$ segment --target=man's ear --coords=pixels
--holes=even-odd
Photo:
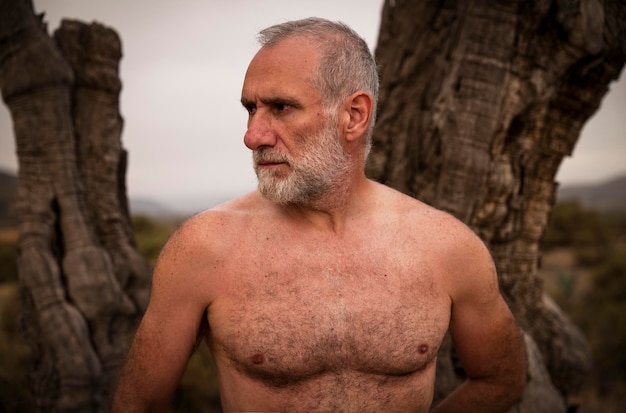
[[[345,100],[344,111],[346,121],[344,128],[344,135],[347,141],[353,141],[362,137],[367,131],[371,117],[373,108],[373,98],[367,93],[359,90]]]

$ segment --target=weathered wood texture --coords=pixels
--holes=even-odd
[[[34,360],[31,382],[40,411],[107,412],[114,378],[125,356],[127,340],[138,317],[146,308],[151,268],[135,249],[126,200],[124,179],[126,154],[121,146],[122,121],[119,112],[119,95],[121,88],[118,66],[121,55],[121,42],[114,31],[97,24],[87,25],[78,22],[64,21],[52,40],[39,18],[34,15],[30,0],[0,0],[0,89],[13,119],[19,166],[17,207],[20,231],[18,261],[21,297],[21,330],[33,350]]]
[[[583,125],[597,109],[611,82],[618,78],[626,58],[626,3],[615,0],[449,1],[387,0],[384,5],[376,56],[381,72],[381,98],[372,154],[366,170],[369,176],[455,215],[477,232],[490,248],[498,267],[502,290],[520,325],[533,339],[543,356],[552,381],[564,398],[578,392],[589,368],[590,354],[585,339],[557,307],[546,301],[538,274],[540,258],[539,243],[555,200],[556,187],[555,176],[564,157],[571,154]],[[451,364],[438,375],[438,395],[444,394],[455,384]],[[442,351],[442,365],[450,356],[450,351]]]

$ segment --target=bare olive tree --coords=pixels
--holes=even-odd
[[[571,154],[582,127],[598,108],[611,83],[618,78],[626,60],[626,2],[615,0],[551,0],[505,1],[492,0],[436,1],[387,0],[384,5],[376,56],[381,72],[381,98],[373,150],[367,169],[369,176],[449,212],[468,224],[488,245],[498,266],[501,288],[526,337],[529,362],[529,384],[524,400],[515,412],[564,412],[569,398],[579,391],[591,364],[589,348],[583,336],[544,292],[538,274],[540,259],[539,243],[555,201],[556,188],[555,177],[563,158]],[[437,399],[448,393],[462,377],[462,366],[455,365],[454,351],[448,345],[441,350],[437,382]]]
[[[17,204],[19,225],[18,264],[20,283],[20,328],[35,358],[30,379],[39,411],[56,411],[106,412],[117,372],[125,357],[127,341],[138,318],[147,305],[151,267],[137,252],[128,213],[125,184],[126,153],[121,146],[122,119],[119,112],[121,41],[114,31],[101,25],[64,21],[51,39],[40,16],[35,16],[31,0],[0,0],[0,88],[13,120],[19,166]]]

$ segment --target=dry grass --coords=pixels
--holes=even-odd
[[[572,402],[579,404],[578,413],[619,413],[626,412],[626,382],[616,367],[607,367],[619,362],[619,355],[612,352],[610,343],[622,336],[625,326],[617,324],[612,325],[611,330],[615,337],[608,337],[605,331],[597,327],[607,323],[608,311],[622,311],[625,305],[624,298],[617,301],[610,298],[614,292],[599,290],[597,279],[600,269],[606,260],[591,267],[581,266],[575,248],[553,248],[543,254],[540,276],[544,282],[544,289],[557,302],[579,327],[591,345],[595,367],[589,375],[587,386]],[[626,249],[623,244],[615,243],[612,248],[615,255],[626,254]],[[589,299],[600,293],[607,299]],[[607,288],[623,289],[618,282]],[[626,273],[614,274],[622,280],[626,279]],[[599,387],[602,380],[604,391]]]
[[[576,301],[582,298],[591,286],[592,278],[592,271],[587,268],[583,268],[578,265],[576,259],[576,255],[573,249],[564,247],[554,249],[544,253],[541,259],[541,267],[539,271],[539,275],[544,283],[544,290],[563,307],[568,301]]]
[[[23,340],[17,330],[17,285],[6,283],[0,285],[0,411],[7,412],[35,412],[32,396],[27,385],[27,373],[29,369],[30,357],[30,350]]]
[[[16,243],[18,239],[18,232],[17,228],[0,228],[0,242],[11,243]]]

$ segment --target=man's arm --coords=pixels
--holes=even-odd
[[[137,331],[114,396],[112,412],[116,413],[147,412],[165,411],[168,403],[184,371],[189,358],[194,350],[201,321],[209,299],[206,278],[202,276],[204,266],[201,261],[208,258],[202,251],[201,243],[194,239],[192,226],[187,222],[172,236],[162,251],[155,268],[149,305]]]
[[[526,362],[524,344],[518,327],[508,307],[500,294],[495,267],[488,251],[479,239],[472,234],[463,234],[457,240],[461,246],[459,255],[455,253],[449,263],[452,276],[450,280],[452,307],[450,331],[458,357],[467,375],[467,380],[437,406],[431,413],[458,412],[505,412],[516,403],[522,396],[526,381]]]

